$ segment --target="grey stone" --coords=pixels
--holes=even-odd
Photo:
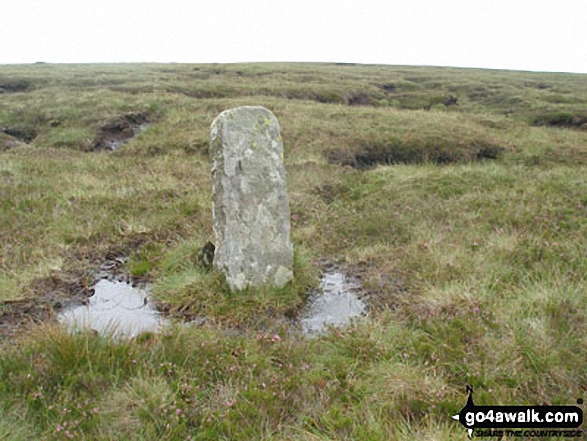
[[[293,248],[290,238],[290,213],[283,160],[283,145],[277,119],[270,111],[262,107],[247,107],[232,108],[223,112],[212,123],[211,133],[213,226],[216,239],[216,248],[213,261],[214,267],[223,272],[232,291],[237,291],[252,287],[266,285],[282,287],[293,279]]]
[[[197,255],[197,265],[201,268],[206,271],[211,271],[213,264],[213,259],[215,251],[215,245],[208,241],[199,251]]]

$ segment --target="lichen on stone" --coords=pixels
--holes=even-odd
[[[216,238],[216,247],[213,266],[223,272],[232,291],[263,285],[282,287],[293,279],[293,248],[290,238],[290,212],[285,182],[285,170],[283,162],[283,147],[277,120],[270,111],[262,107],[241,107],[223,111],[213,122],[211,132],[211,143],[213,194],[213,226]]]

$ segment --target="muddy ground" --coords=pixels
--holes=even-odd
[[[6,127],[1,130],[3,134],[9,137],[18,142],[31,143],[37,136],[37,132],[32,129],[24,127]]]
[[[48,277],[36,279],[31,284],[24,292],[24,299],[0,301],[0,340],[13,338],[34,324],[56,319],[56,315],[65,308],[86,304],[88,300],[93,294],[93,286],[100,280],[104,278],[131,283],[138,285],[148,282],[144,278],[127,276],[124,266],[130,251],[121,248],[101,256],[78,256],[73,260],[79,263],[77,268],[58,272]]]
[[[90,296],[89,287],[83,277],[77,277],[73,275],[59,274],[47,278],[35,280],[28,290],[24,299],[6,301],[0,304],[0,339],[14,337],[36,323],[40,323],[51,319],[62,308],[75,302],[82,303]]]
[[[57,273],[49,277],[35,280],[26,291],[24,299],[10,300],[0,304],[0,340],[9,340],[21,334],[35,324],[55,320],[60,312],[67,308],[87,304],[93,293],[93,286],[101,279],[126,282],[136,285],[143,286],[151,281],[145,278],[132,277],[127,274],[125,266],[131,251],[127,248],[110,252],[100,257],[85,257],[79,269]],[[378,274],[377,269],[365,262],[353,265],[333,262],[325,259],[315,262],[321,274],[332,272],[342,272],[349,278],[361,284],[360,299],[366,303],[367,312],[390,307],[389,300],[404,294],[401,280]],[[173,317],[185,322],[194,322],[203,319],[188,310],[173,310],[165,303],[157,302],[156,307],[165,317]],[[274,317],[276,324],[288,323],[293,326],[298,325],[303,304],[298,310],[285,311],[284,317]],[[316,293],[308,292],[308,299]],[[396,293],[395,297],[390,295],[390,290]],[[234,331],[245,332],[241,329]]]
[[[1,133],[0,134],[0,152],[3,151],[11,149],[17,147],[21,144],[21,142],[15,138],[11,136],[7,135],[3,132]]]
[[[132,112],[118,117],[108,122],[99,128],[93,142],[88,150],[93,152],[104,151],[112,151],[116,150],[135,136],[148,125],[151,121],[150,117],[145,113],[141,112]]]

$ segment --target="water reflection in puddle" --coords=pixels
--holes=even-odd
[[[156,331],[167,324],[167,320],[163,319],[158,311],[151,305],[147,290],[133,287],[129,283],[115,281],[101,280],[94,286],[95,294],[89,298],[89,304],[75,307],[66,310],[58,316],[58,320],[72,330],[88,328],[95,330],[102,335],[112,333],[116,335],[130,338],[147,331]]]
[[[366,306],[359,297],[361,290],[361,286],[358,281],[348,278],[341,272],[332,272],[324,274],[321,280],[321,290],[311,297],[308,305],[302,310],[301,319],[302,332],[307,335],[312,335],[325,331],[329,326],[339,327],[348,325],[354,317],[360,316],[366,314]]]

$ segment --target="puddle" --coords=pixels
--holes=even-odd
[[[103,335],[111,332],[115,335],[130,338],[134,337],[143,332],[150,331],[156,331],[168,323],[151,304],[147,290],[134,287],[128,283],[103,279],[98,282],[94,287],[95,292],[86,305],[74,307],[65,310],[58,316],[58,320],[72,330],[83,328],[92,329]]]
[[[302,327],[302,332],[306,335],[314,335],[327,330],[329,326],[340,327],[349,325],[352,319],[366,314],[366,306],[360,298],[362,291],[361,286],[359,281],[346,276],[343,272],[335,271],[326,273],[322,276],[320,291],[316,293],[311,297],[308,305],[302,310],[300,323]]]

